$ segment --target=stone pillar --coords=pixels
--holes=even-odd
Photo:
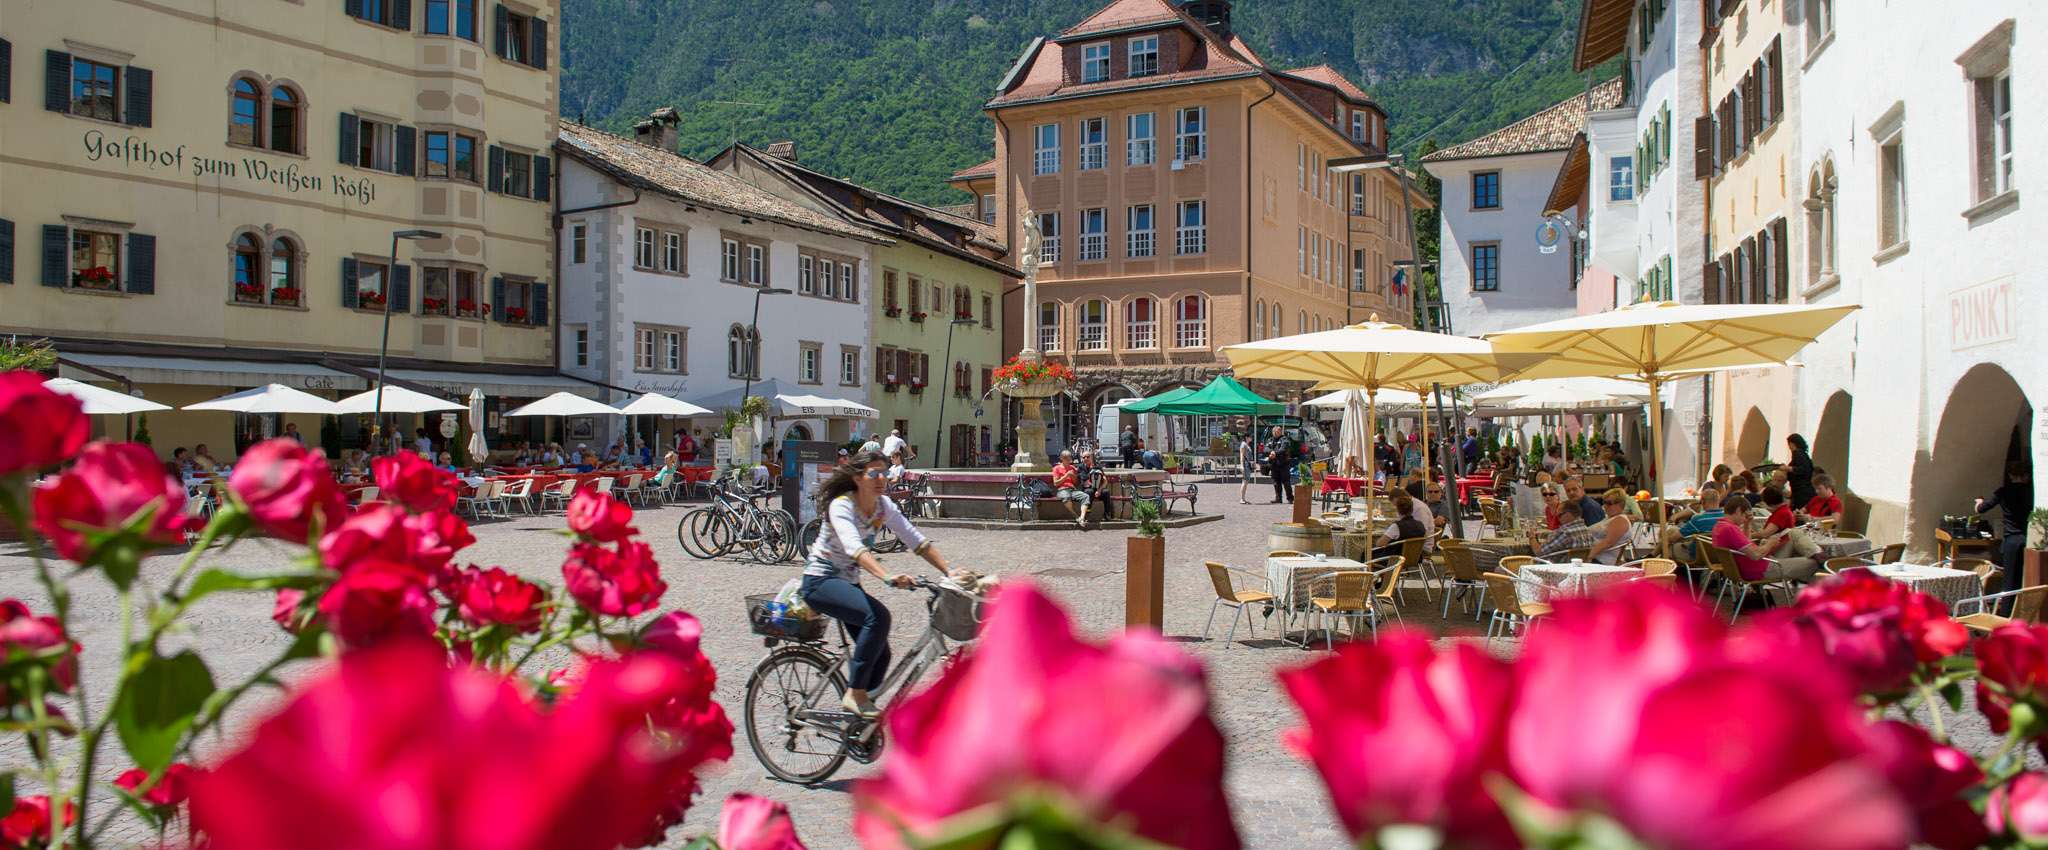
[[[1033,397],[1019,398],[1019,413],[1016,428],[1017,449],[1012,467],[1015,472],[1042,472],[1051,470],[1045,452],[1047,430],[1041,408],[1042,399]]]

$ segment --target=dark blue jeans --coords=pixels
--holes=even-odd
[[[837,577],[805,575],[800,590],[805,602],[814,610],[838,620],[846,626],[854,641],[848,674],[848,686],[854,689],[871,690],[880,687],[885,677],[892,657],[888,642],[892,615],[881,602],[865,592],[856,584]]]

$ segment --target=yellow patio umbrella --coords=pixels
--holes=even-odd
[[[1763,364],[1783,364],[1856,309],[1857,305],[1676,304],[1647,302],[1610,311],[1500,331],[1485,337],[1501,351],[1551,355],[1516,375],[1520,378],[1608,377],[1633,376],[1647,384],[1652,448],[1651,481],[1658,503],[1660,549],[1667,518],[1663,503],[1660,383],[1675,374]]]
[[[1222,349],[1240,379],[1271,379],[1315,382],[1319,387],[1364,389],[1368,401],[1367,444],[1372,446],[1376,421],[1377,394],[1383,387],[1408,390],[1434,383],[1459,384],[1500,381],[1547,359],[1543,353],[1500,353],[1486,340],[1413,330],[1402,325],[1380,322],[1376,313],[1368,321],[1336,329],[1227,346]],[[1374,518],[1368,501],[1368,529]]]

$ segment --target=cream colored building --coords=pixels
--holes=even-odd
[[[365,388],[376,367],[386,299],[391,308],[389,365],[396,380],[452,396],[483,388],[493,414],[523,398],[592,386],[557,375],[552,334],[551,146],[556,135],[556,2],[500,3],[489,0],[77,0],[10,4],[0,24],[10,85],[0,99],[0,333],[50,337],[63,357],[62,373],[178,405],[273,381],[331,396]],[[206,442],[218,458],[284,427],[280,418],[166,411],[147,422],[159,451]],[[439,237],[400,243],[392,268],[393,232],[419,229]],[[322,430],[319,416],[294,417],[309,444]],[[342,445],[354,445],[363,421],[338,425]]]

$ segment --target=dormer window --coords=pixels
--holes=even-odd
[[[1158,74],[1159,69],[1159,36],[1153,35],[1129,39],[1128,45],[1128,75],[1133,78]]]
[[[1107,80],[1110,76],[1111,64],[1110,60],[1111,48],[1108,43],[1097,43],[1082,46],[1082,83],[1092,83]]]

